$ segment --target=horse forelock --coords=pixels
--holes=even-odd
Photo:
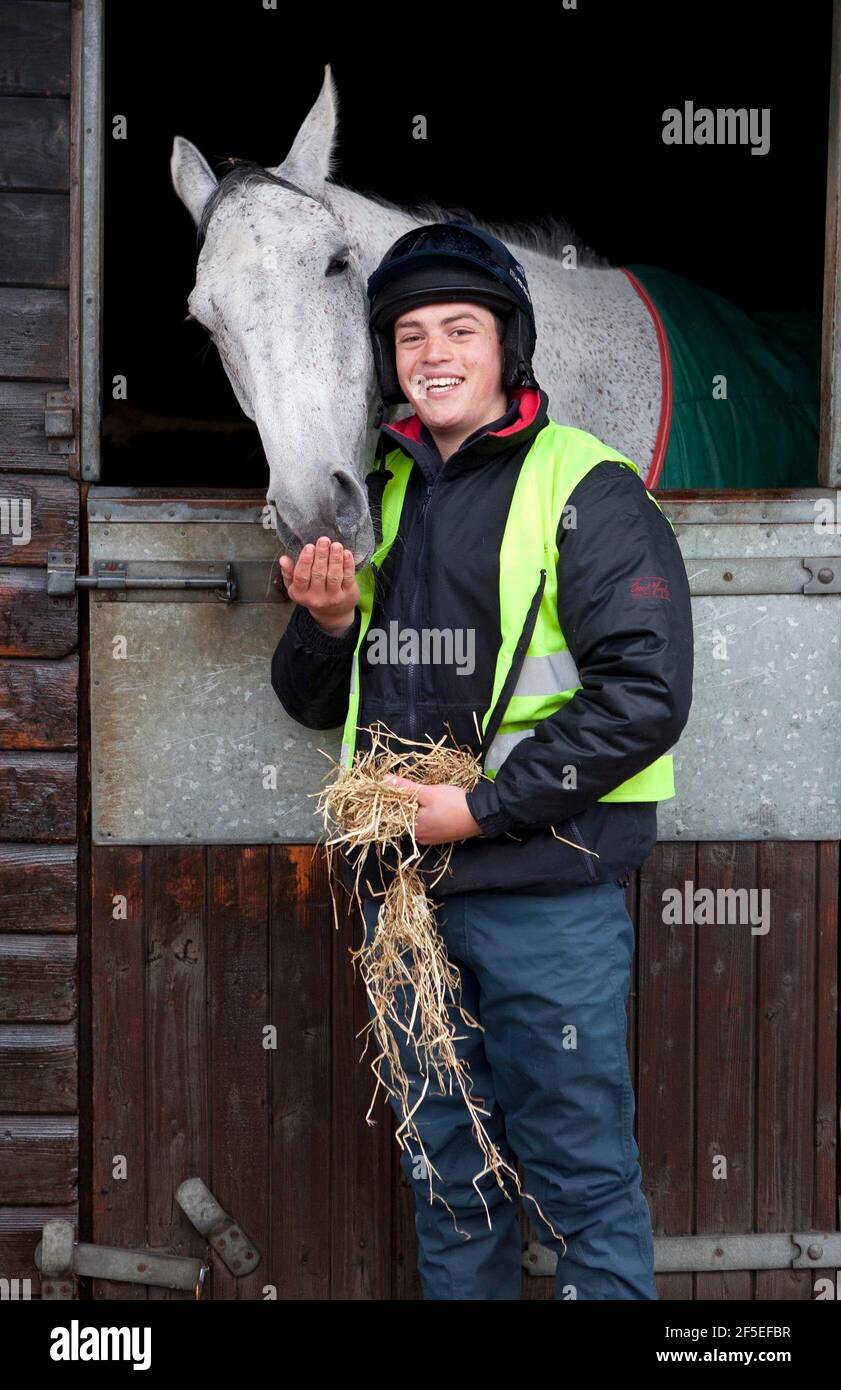
[[[207,235],[209,223],[220,204],[234,192],[246,189],[249,185],[262,184],[273,185],[304,194],[329,210],[329,206],[323,198],[307,190],[300,189],[288,179],[274,173],[257,162],[251,160],[238,159],[227,161],[232,165],[229,170],[219,181],[204,205],[197,230],[197,251],[201,250]]]

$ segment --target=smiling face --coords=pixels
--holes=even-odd
[[[401,388],[433,435],[467,434],[505,413],[507,396],[502,384],[504,356],[495,317],[489,308],[475,303],[456,302],[428,305],[410,309],[397,318],[394,326],[396,371]]]

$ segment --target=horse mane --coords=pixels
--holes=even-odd
[[[599,268],[610,268],[610,261],[585,243],[566,220],[546,215],[533,222],[492,222],[478,217],[469,210],[461,207],[446,207],[432,201],[403,205],[394,202],[375,192],[368,190],[350,190],[387,209],[416,218],[420,224],[446,221],[449,217],[458,217],[490,233],[509,245],[514,244],[554,259],[560,259],[570,246],[575,247],[578,265]],[[347,188],[347,184],[334,178],[327,183]]]
[[[546,214],[532,223],[520,222],[501,223],[488,221],[461,207],[447,207],[431,201],[402,205],[370,190],[355,190],[339,179],[330,178],[325,185],[347,189],[386,209],[415,218],[419,224],[442,222],[454,215],[494,235],[507,244],[513,244],[557,260],[561,258],[571,245],[575,247],[578,265],[597,268],[610,268],[610,261],[585,243],[567,221]],[[197,245],[200,250],[205,238],[208,224],[219,203],[236,188],[251,182],[263,182],[283,185],[283,180],[255,161],[243,159],[229,159],[224,162],[230,166],[205,203],[197,230]]]

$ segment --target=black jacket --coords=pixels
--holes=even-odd
[[[674,747],[689,717],[693,670],[693,634],[688,579],[677,540],[666,518],[648,497],[641,477],[614,461],[603,460],[592,468],[567,499],[575,510],[575,528],[558,527],[558,612],[582,687],[567,705],[542,722],[508,754],[493,781],[483,780],[468,796],[468,805],[483,834],[454,844],[449,872],[437,882],[432,897],[482,889],[548,895],[604,881],[621,881],[645,860],[657,838],[656,803],[601,803],[598,798]],[[473,433],[443,465],[433,439],[416,415],[381,429],[380,450],[399,446],[414,459],[398,533],[378,576],[370,628],[473,629],[476,661],[472,674],[460,674],[457,664],[370,662],[362,645],[358,751],[370,745],[364,727],[380,720],[402,738],[440,738],[448,726],[458,743],[481,752],[476,727],[490,702],[500,634],[498,551],[521,462],[549,418],[545,392],[518,387],[504,416]],[[359,631],[360,610],[349,633],[338,639],[321,630],[304,607],[296,606],[272,659],[271,684],[290,717],[318,731],[343,725],[347,713],[352,657]],[[380,876],[371,850],[363,874],[378,893],[391,875]],[[438,874],[438,847],[431,846],[421,866],[431,881]],[[556,833],[597,852],[597,859],[555,839]],[[576,767],[576,789],[566,786],[568,766]],[[353,880],[345,862],[341,875],[348,886]]]

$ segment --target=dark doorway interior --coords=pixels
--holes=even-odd
[[[154,2],[106,7],[106,155],[103,482],[114,485],[264,486],[268,474],[256,429],[242,414],[215,352],[198,324],[184,321],[195,261],[194,225],[170,186],[169,159],[174,133],[191,138],[215,169],[230,154],[274,165],[281,162],[321,86],[324,62],[331,62],[340,97],[339,180],[407,205],[429,198],[494,221],[527,221],[547,214],[567,218],[586,241],[617,264],[645,262],[681,272],[751,310],[809,310],[819,323],[822,289],[831,8],[828,3],[800,6],[795,20],[754,0],[723,12],[703,5],[589,6],[510,19],[508,27],[474,25],[468,39],[447,26],[445,43],[424,38],[423,27],[393,8],[290,31],[289,7],[268,10],[257,0],[183,7],[190,26],[174,25],[175,5]],[[697,106],[769,108],[772,146],[762,157],[743,147],[667,148],[661,138],[663,110],[691,100]],[[405,136],[417,112],[427,115],[433,136],[421,142]],[[127,377],[128,399],[112,400],[114,376]],[[111,121],[126,117],[128,139],[111,139]]]

